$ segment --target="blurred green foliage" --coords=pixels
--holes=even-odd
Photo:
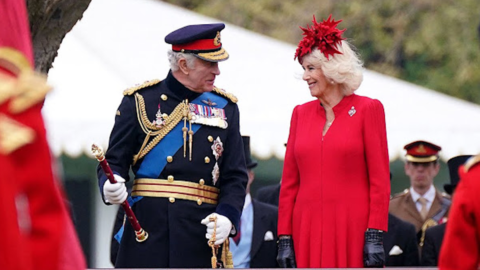
[[[323,0],[319,1],[303,0],[290,1],[280,0],[257,0],[253,1],[223,0],[162,0],[223,21],[294,44],[298,43],[301,38],[300,26],[311,24],[313,14],[319,20],[327,18],[330,13],[336,19],[343,19],[339,29],[348,28],[344,35],[357,47],[368,69],[392,76],[475,103],[480,104],[480,45],[477,28],[480,20],[479,0],[398,0],[394,1],[376,0]],[[294,53],[292,50],[292,62]]]

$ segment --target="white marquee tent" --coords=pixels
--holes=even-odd
[[[53,152],[57,155],[64,153],[73,156],[88,152],[93,142],[106,146],[116,110],[122,97],[122,91],[126,88],[153,78],[163,79],[168,71],[166,52],[169,46],[162,40],[167,33],[188,24],[210,23],[219,21],[159,1],[149,0],[96,0],[91,2],[83,18],[65,38],[49,75],[49,81],[56,88],[47,98],[43,111]],[[228,24],[222,35],[222,41],[231,56],[229,60],[220,64],[222,73],[217,79],[216,84],[239,97],[238,105],[241,111],[241,132],[251,136],[252,152],[258,157],[266,158],[274,155],[282,159],[284,152],[284,144],[287,140],[290,118],[294,106],[312,100],[306,83],[301,80],[302,71],[298,63],[293,60],[295,46]],[[454,98],[396,79],[366,70],[363,83],[357,93],[379,99],[385,106],[390,159],[394,159],[402,154],[403,145],[417,139],[428,140],[443,146],[442,156],[446,159],[458,154],[480,153],[480,106]],[[112,207],[98,207],[96,227],[106,231],[96,233],[96,260],[93,267],[110,267],[107,258],[111,223],[106,216],[113,217]]]
[[[83,18],[65,38],[48,78],[56,90],[47,97],[44,112],[53,150],[57,155],[62,152],[75,156],[88,151],[92,141],[106,146],[116,109],[120,102],[123,89],[153,78],[163,79],[168,71],[166,52],[169,47],[162,38],[169,32],[187,24],[210,23],[219,21],[159,1],[147,0],[98,0],[91,3]],[[301,67],[293,58],[295,46],[228,24],[222,34],[222,41],[232,57],[227,61],[220,64],[222,74],[216,79],[216,85],[233,93],[239,98],[238,104],[241,111],[241,132],[252,137],[252,151],[256,156],[265,158],[274,155],[282,159],[284,152],[284,144],[288,137],[289,121],[294,106],[312,100],[305,82],[301,80]],[[457,99],[393,78],[366,70],[362,87],[356,93],[379,99],[384,105],[386,112],[389,149],[391,160],[401,155],[403,145],[417,139],[429,140],[442,146],[444,160],[458,154],[480,153],[480,106]]]

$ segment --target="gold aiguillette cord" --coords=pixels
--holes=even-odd
[[[212,248],[212,252],[211,263],[213,269],[216,269],[217,267],[217,256],[218,246],[215,245],[216,237],[217,218],[216,216],[211,216],[209,219],[210,222],[214,221],[214,226],[212,235],[210,239],[208,241],[208,245]]]
[[[183,114],[184,126],[182,129],[183,134],[184,150],[184,159],[186,156],[186,147],[187,133],[188,131],[189,147],[189,158],[190,162],[192,160],[193,138],[193,133],[191,119],[192,121],[192,116],[189,109],[188,99],[184,101],[184,107]],[[187,119],[189,123],[189,128],[187,128]]]
[[[185,100],[184,103],[183,117],[184,123],[184,127],[182,128],[183,134],[183,139],[184,155],[184,159],[186,156],[186,145],[187,133],[188,129],[186,123],[188,116],[188,100]]]

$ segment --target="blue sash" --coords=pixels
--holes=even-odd
[[[183,134],[182,130],[183,126],[183,121],[181,121],[145,156],[136,174],[135,178],[157,178],[163,170],[167,162],[166,160],[168,156],[173,156],[183,145]],[[219,108],[223,108],[229,103],[226,99],[210,92],[206,92],[189,103],[200,104],[202,100],[209,100],[217,104],[213,107]],[[114,237],[120,244],[124,229],[123,225],[115,235]],[[136,197],[129,197],[128,200],[131,206],[136,202],[142,199],[141,195]],[[202,125],[198,124],[192,124],[192,130],[194,133],[199,130]]]
[[[184,124],[182,120],[145,156],[136,174],[136,178],[157,178],[163,170],[166,165],[168,156],[173,156],[183,145],[183,135],[182,130]],[[201,100],[209,100],[217,104],[211,107],[224,108],[228,102],[227,100],[215,94],[209,92],[205,92],[190,103],[200,104]],[[203,125],[196,124],[192,124],[192,131],[195,133]]]

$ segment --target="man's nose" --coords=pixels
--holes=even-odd
[[[215,75],[219,76],[217,75],[220,75],[220,71],[218,63],[214,63],[213,66],[213,71],[212,71]]]

